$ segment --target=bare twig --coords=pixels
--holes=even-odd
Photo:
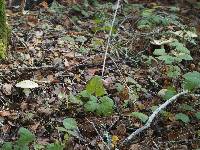
[[[117,13],[120,3],[120,0],[118,0],[117,3],[115,12],[113,18],[111,26],[108,37],[107,42],[105,53],[104,58],[102,72],[102,77],[104,74],[105,67],[107,55],[108,53],[108,49],[110,45],[111,35],[112,37],[112,32],[113,28]]]
[[[165,108],[179,97],[188,93],[188,91],[185,91],[181,92],[175,95],[164,103],[157,108],[152,114],[149,118],[146,124],[142,127],[138,129],[132,133],[120,144],[121,146],[126,143],[130,142],[133,138],[144,130],[150,127],[151,124],[154,119],[158,114],[161,110]]]

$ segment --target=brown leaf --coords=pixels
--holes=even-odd
[[[63,55],[68,58],[74,58],[75,56],[75,52],[73,51],[66,53]]]
[[[99,68],[90,68],[87,70],[87,74],[90,76],[96,75],[94,74],[100,70],[102,69]]]
[[[121,136],[126,134],[126,128],[125,124],[119,124],[121,125],[117,126],[117,135],[119,136],[120,135]]]
[[[30,126],[31,130],[35,132],[39,126],[40,124],[40,122],[39,122],[35,124]]]
[[[126,88],[122,89],[124,90],[118,93],[120,94],[118,94],[120,98],[120,99],[124,101],[124,100],[128,100],[129,98],[129,91],[127,86],[124,87]]]
[[[39,4],[39,7],[47,10],[48,8],[48,3],[45,1],[43,1],[43,2]]]
[[[31,15],[30,14],[27,18],[28,23],[30,26],[34,26],[38,23],[38,19],[37,16]]]
[[[28,103],[26,102],[22,102],[20,106],[21,110],[23,111],[28,109]]]
[[[0,116],[3,117],[10,116],[12,114],[8,111],[0,111]]]
[[[138,144],[133,144],[130,146],[130,150],[139,150],[140,149],[140,145]]]
[[[50,108],[45,107],[41,107],[38,109],[38,113],[49,115],[53,112],[52,111]]]
[[[12,84],[9,84],[5,83],[2,87],[2,92],[6,95],[11,95],[12,93],[12,86],[13,88]]]

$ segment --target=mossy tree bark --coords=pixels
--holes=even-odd
[[[9,29],[10,30],[6,21],[5,5],[5,0],[0,0],[0,58],[5,58],[6,54],[6,50],[8,45]]]

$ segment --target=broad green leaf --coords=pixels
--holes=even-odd
[[[70,102],[74,104],[77,104],[82,105],[84,103],[82,101],[75,96],[70,92],[69,96],[68,97]]]
[[[124,85],[123,85],[120,83],[116,83],[115,86],[118,92],[120,92],[124,90]]]
[[[77,123],[75,119],[73,118],[67,118],[63,120],[63,124],[66,129],[68,130],[72,130],[77,129]]]
[[[183,83],[184,90],[185,89],[186,89],[190,91],[192,90],[200,87],[200,73],[196,71],[191,72],[187,73],[184,75],[184,79],[185,79]]]
[[[195,116],[199,121],[200,119],[200,112],[196,112],[195,115]]]
[[[182,60],[193,60],[193,59],[190,54],[180,53],[175,56]]]
[[[90,94],[85,90],[84,90],[80,92],[79,95],[84,98],[89,98],[91,94]]]
[[[20,136],[18,140],[17,141],[18,145],[22,145],[20,146],[24,145],[27,145],[34,141],[35,139],[35,135],[31,133],[28,129],[21,127],[18,132],[19,136]]]
[[[179,113],[175,115],[176,120],[180,120],[185,123],[189,123],[190,121],[189,117],[188,116],[188,115],[181,113]]]
[[[162,48],[160,49],[155,49],[153,53],[154,55],[163,56],[161,55],[166,55],[165,50],[166,49]]]
[[[48,144],[46,150],[64,150],[64,145],[62,145],[58,143],[51,143],[53,144]]]
[[[169,99],[175,95],[177,94],[177,93],[174,87],[168,87],[166,92],[165,93],[164,98],[163,96],[164,100],[168,100]]]
[[[92,112],[96,111],[97,108],[99,104],[98,105],[97,100],[91,100],[87,102],[86,102],[84,106],[85,110],[85,111]]]
[[[181,70],[178,66],[174,66],[170,65],[169,68],[169,70],[167,72],[167,76],[171,78],[176,78],[181,74]]]
[[[157,57],[158,59],[164,61],[165,64],[171,64],[175,61],[175,57],[168,55],[165,55]]]
[[[148,116],[147,115],[140,112],[132,112],[131,115],[139,119],[144,123],[148,120]]]
[[[3,150],[13,150],[13,146],[12,142],[5,142],[1,148]]]
[[[186,104],[182,104],[178,107],[182,110],[189,111],[194,111],[193,107],[190,105]]]
[[[114,104],[113,100],[106,96],[102,97],[101,97],[99,101],[100,101],[99,107],[98,105],[96,112],[97,110],[97,114],[105,116],[111,115],[113,111],[113,108]]]
[[[29,150],[29,146],[27,145],[21,145],[15,144],[13,149],[16,150]]]
[[[169,44],[172,46],[174,46],[177,51],[182,53],[189,54],[190,54],[190,52],[183,43],[181,43],[176,40],[177,41],[175,41]]]
[[[91,94],[95,94],[97,96],[104,96],[102,95],[106,94],[105,88],[104,88],[102,80],[99,76],[95,76],[87,83],[86,88],[87,92]]]

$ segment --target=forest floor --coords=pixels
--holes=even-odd
[[[18,12],[7,9],[8,22],[12,28],[12,34],[7,59],[1,60],[0,67],[0,143],[15,141],[19,138],[19,128],[23,127],[34,133],[36,139],[29,147],[33,149],[44,149],[45,145],[56,142],[65,145],[65,149],[89,149],[114,149],[118,147],[120,150],[170,149],[200,149],[200,105],[199,96],[189,95],[181,96],[154,119],[150,127],[135,137],[128,144],[119,145],[125,138],[137,129],[143,126],[147,119],[158,106],[177,93],[182,91],[183,74],[194,71],[200,72],[200,7],[180,4],[176,7],[167,3],[156,2],[150,3],[141,0],[140,3],[134,3],[128,4],[124,2],[118,10],[111,38],[109,42],[104,74],[102,77],[102,70],[107,41],[116,4],[105,2],[101,4],[77,4],[70,7],[63,6],[53,3],[50,8],[43,2],[42,7],[23,15]],[[96,75],[102,78],[103,85],[106,91],[104,95],[112,99],[114,103],[112,114],[106,114],[105,110],[101,110],[102,113],[98,113],[93,110],[86,107],[84,98],[88,98],[84,92],[88,81]],[[155,51],[164,47],[166,53],[172,55],[176,53],[168,43],[163,44],[154,44],[166,39],[170,36],[184,42],[182,46],[190,51],[191,59],[183,59],[177,62],[171,62],[175,67],[170,70],[171,64],[169,58],[159,59]],[[57,127],[62,127],[64,118],[75,118],[78,128],[78,134],[67,132],[59,131]],[[28,96],[23,91],[14,85],[23,80],[31,80],[37,83],[40,87],[32,89]],[[195,31],[194,36],[187,35],[190,39],[171,34],[171,32],[181,31],[185,34]],[[193,92],[199,95],[199,89]],[[79,104],[78,100],[83,101]]]

